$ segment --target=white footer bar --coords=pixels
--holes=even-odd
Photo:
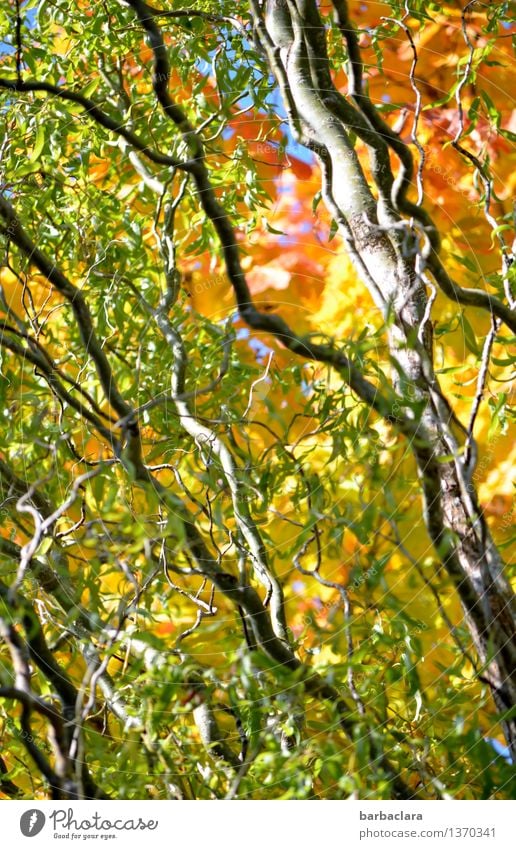
[[[291,802],[269,801],[199,802],[142,801],[57,802],[37,801],[29,802],[5,801],[0,809],[2,818],[1,845],[7,849],[22,847],[33,849],[74,845],[101,847],[107,845],[117,849],[273,849],[363,849],[369,847],[407,849],[516,849],[516,804],[509,801],[381,802],[339,801],[307,801]]]

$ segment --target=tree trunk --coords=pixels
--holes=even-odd
[[[315,0],[268,0],[264,17],[256,2],[252,2],[257,42],[266,53],[283,94],[292,133],[318,155],[323,177],[323,194],[327,207],[338,224],[353,262],[389,326],[389,349],[394,362],[393,387],[406,403],[394,404],[392,419],[410,440],[422,483],[426,527],[437,554],[457,590],[480,661],[479,675],[489,683],[497,709],[503,714],[516,704],[516,648],[513,594],[502,573],[502,563],[479,507],[472,478],[474,467],[465,448],[466,433],[441,392],[433,366],[432,337],[427,286],[432,268],[437,282],[443,272],[435,253],[431,264],[428,256],[438,248],[437,235],[427,214],[404,198],[389,162],[390,127],[381,135],[372,105],[359,88],[358,46],[343,2],[333,2],[347,41],[350,80],[354,76],[354,97],[347,99],[333,86],[326,49],[326,36]],[[351,131],[367,144],[375,183],[373,195],[350,139]],[[516,758],[516,719],[503,722],[508,747]],[[423,411],[418,422],[406,400],[422,402]],[[391,148],[403,157],[392,139]],[[410,212],[412,221],[402,216]]]

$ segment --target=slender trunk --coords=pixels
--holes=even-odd
[[[497,709],[504,713],[516,704],[516,646],[513,595],[502,574],[502,563],[481,512],[472,480],[472,468],[463,449],[464,431],[441,392],[433,366],[432,336],[426,282],[417,258],[421,259],[417,235],[402,217],[393,193],[394,177],[391,170],[386,142],[375,130],[356,97],[354,106],[336,90],[331,79],[324,31],[315,0],[268,0],[264,19],[256,3],[252,3],[258,44],[265,50],[284,97],[292,132],[318,155],[323,177],[323,195],[328,209],[338,223],[351,258],[388,324],[390,354],[397,364],[392,384],[400,396],[422,401],[424,408],[412,446],[424,493],[426,527],[439,558],[457,590],[480,661],[479,675],[489,683]],[[353,130],[367,145],[376,188],[373,195],[349,137]],[[503,730],[512,753],[516,757],[516,719],[505,721]],[[409,420],[413,414],[407,404],[401,413]],[[421,211],[421,223],[426,224],[429,218]]]

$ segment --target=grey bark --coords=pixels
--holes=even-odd
[[[433,366],[431,325],[427,321],[428,298],[425,277],[418,272],[414,257],[404,250],[400,237],[405,222],[408,233],[411,225],[403,216],[403,205],[394,203],[390,189],[395,183],[387,162],[378,162],[378,146],[372,145],[372,169],[376,176],[375,196],[369,188],[360,163],[348,139],[352,130],[368,141],[364,126],[375,133],[376,129],[371,123],[371,104],[364,96],[352,106],[332,84],[326,49],[326,38],[315,0],[267,0],[264,17],[257,3],[251,1],[258,43],[267,54],[274,74],[287,98],[292,131],[318,154],[324,179],[323,192],[326,205],[340,227],[358,271],[385,319],[393,319],[389,333],[390,352],[397,364],[392,385],[402,397],[407,392],[424,403],[424,411],[410,437],[422,487],[426,527],[440,561],[446,569],[460,597],[466,620],[497,707],[502,714],[516,704],[516,643],[513,593],[503,574],[503,564],[491,536],[477,498],[472,477],[475,468],[462,448],[466,434],[441,392]],[[516,757],[516,721],[510,720],[503,723],[508,746]],[[437,258],[429,267],[438,285],[444,276]],[[420,225],[430,231],[428,215],[420,212]],[[333,4],[346,14],[346,3]],[[412,414],[406,406],[403,414],[410,420]],[[417,235],[413,232],[413,245],[417,245]],[[348,18],[346,32],[351,28]]]

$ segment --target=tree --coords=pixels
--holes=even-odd
[[[512,770],[486,739],[503,734],[511,756],[516,755],[514,606],[501,552],[510,544],[512,505],[507,474],[511,353],[516,326],[511,248],[513,167],[511,116],[505,113],[505,87],[510,76],[508,4],[349,4],[343,0],[248,0],[200,0],[190,9],[175,1],[159,9],[141,0],[95,4],[17,1],[2,13],[2,238],[3,506],[1,602],[3,737],[2,794],[57,798],[368,798],[504,797]]]

